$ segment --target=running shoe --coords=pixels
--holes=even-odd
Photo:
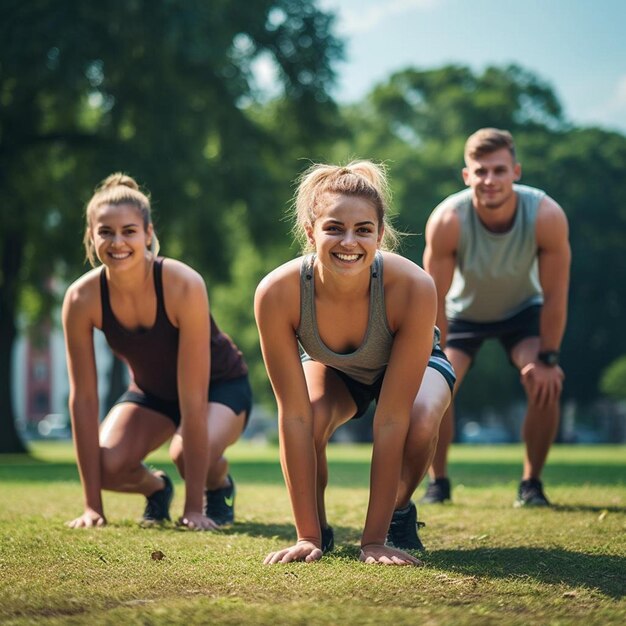
[[[394,511],[387,535],[386,544],[393,547],[404,550],[411,550],[426,551],[418,535],[418,530],[425,525],[423,522],[418,522],[416,505],[411,501],[408,506],[403,509]]]
[[[330,526],[325,527],[321,527],[321,548],[323,553],[325,554],[332,551],[334,548],[334,529]]]
[[[424,495],[420,500],[420,504],[428,504],[443,503],[451,500],[451,488],[449,479],[444,477],[445,478],[438,478],[430,481]]]
[[[547,507],[551,505],[544,493],[542,482],[538,479],[529,479],[520,481],[517,498],[514,504],[516,508],[528,506],[535,507]]]
[[[234,523],[234,503],[236,490],[234,481],[230,475],[227,475],[230,485],[226,487],[219,488],[215,490],[206,490],[205,493],[206,498],[205,515],[211,519],[219,526],[226,526]]]
[[[170,519],[169,509],[174,495],[174,487],[169,477],[165,473],[161,473],[158,477],[162,478],[165,484],[164,488],[155,492],[148,497],[145,509],[143,515],[142,521],[148,523],[159,523]]]

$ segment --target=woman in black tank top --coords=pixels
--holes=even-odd
[[[102,182],[87,206],[84,245],[94,268],[71,285],[64,296],[63,317],[70,382],[69,405],[85,504],[84,513],[67,524],[73,528],[105,525],[101,489],[143,494],[147,501],[141,523],[152,524],[170,520],[169,508],[173,497],[172,480],[163,472],[152,472],[142,463],[146,456],[171,438],[170,455],[185,480],[185,499],[179,523],[193,529],[210,530],[234,521],[234,486],[223,451],[240,437],[251,407],[251,394],[244,357],[229,337],[220,331],[210,313],[205,283],[198,273],[178,260],[157,258],[158,244],[152,223],[149,200],[132,178],[115,173]],[[129,366],[130,384],[99,426],[99,406],[93,338],[93,328],[101,329],[112,351]],[[96,268],[96,258],[103,266]]]
[[[270,273],[259,285],[255,299],[255,311],[265,363],[277,400],[282,465],[291,498],[298,538],[297,544],[271,553],[264,559],[267,564],[317,560],[334,547],[334,534],[326,516],[324,494],[328,478],[325,448],[333,432],[342,424],[363,414],[373,399],[376,403],[370,498],[359,558],[364,562],[397,565],[419,565],[417,557],[405,551],[424,549],[417,534],[417,512],[410,497],[431,464],[441,418],[451,399],[454,372],[433,337],[437,302],[433,282],[423,270],[407,259],[383,250],[395,235],[386,217],[386,182],[384,170],[367,160],[342,167],[316,164],[301,179],[295,200],[296,228],[305,243],[304,252],[315,252],[287,263]]]

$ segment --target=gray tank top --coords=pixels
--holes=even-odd
[[[446,297],[446,314],[448,318],[483,323],[500,321],[510,318],[529,306],[543,303],[543,295],[538,276],[537,249],[535,226],[538,207],[545,195],[544,191],[523,185],[513,185],[517,196],[517,209],[512,228],[504,233],[494,233],[485,228],[473,207],[471,188],[450,196],[460,221],[460,233],[455,270],[451,287]]]
[[[314,253],[303,258],[300,277],[300,323],[296,333],[303,352],[302,360],[314,360],[341,371],[357,381],[370,385],[385,371],[393,345],[393,335],[388,325],[385,307],[383,283],[383,257],[378,251],[371,269],[369,315],[368,324],[363,343],[353,352],[345,354],[336,353],[328,348],[320,338],[316,321],[313,265],[315,258]]]

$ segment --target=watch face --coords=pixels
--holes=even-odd
[[[554,351],[539,353],[539,360],[545,364],[550,366],[554,366],[558,364],[559,360],[559,353]]]

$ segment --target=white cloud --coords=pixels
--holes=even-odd
[[[377,2],[371,6],[365,6],[359,9],[350,9],[343,6],[341,0],[323,0],[320,4],[324,10],[334,10],[338,16],[338,34],[345,36],[372,31],[382,22],[386,19],[411,12],[416,9],[421,10],[428,10],[440,4],[442,0],[388,0],[384,2]]]

